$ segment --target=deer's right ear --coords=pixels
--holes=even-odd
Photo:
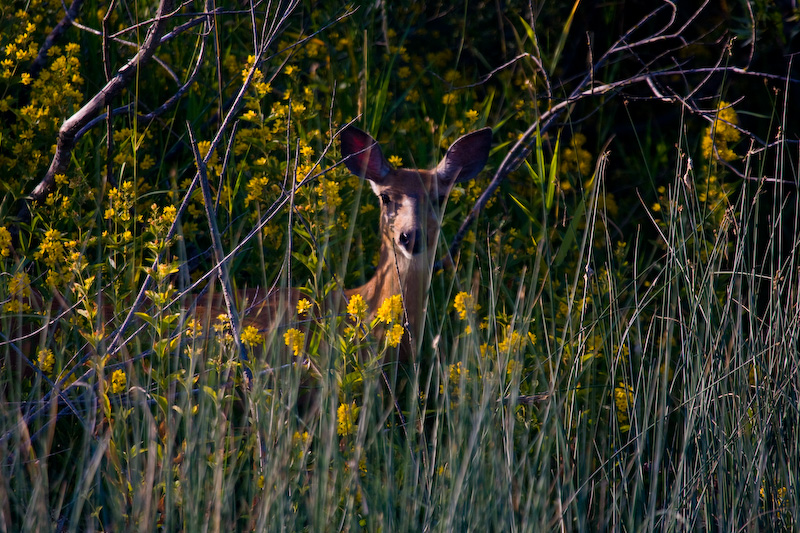
[[[473,179],[483,168],[487,162],[491,146],[492,130],[487,127],[467,134],[461,137],[454,142],[436,168],[436,173],[442,183],[448,185]]]
[[[382,153],[379,144],[368,134],[353,126],[349,126],[340,133],[341,149],[345,165],[354,175],[367,179],[379,185],[392,168]]]

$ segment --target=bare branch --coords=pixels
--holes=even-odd
[[[227,309],[235,344],[239,348],[241,360],[248,360],[240,339],[241,331],[239,317],[234,299],[232,286],[228,272],[220,234],[216,220],[216,213],[206,170],[206,165],[199,151],[197,142],[190,123],[186,123],[191,146],[198,172],[200,185],[204,201],[205,211],[212,243],[216,264],[214,270],[221,282],[223,295]]]
[[[153,55],[166,21],[165,13],[171,0],[160,0],[157,13],[139,52],[125,65],[116,74],[96,95],[75,114],[66,119],[59,130],[55,155],[47,172],[42,180],[31,193],[31,200],[40,202],[44,200],[53,186],[56,175],[64,173],[67,169],[72,151],[76,145],[76,133],[90,121],[129,84],[139,67],[147,62]]]
[[[589,97],[603,96],[643,82],[651,89],[658,100],[678,103],[692,113],[700,116],[713,124],[717,116],[717,110],[702,110],[690,101],[675,94],[667,96],[655,88],[654,79],[662,77],[683,76],[694,74],[709,74],[730,73],[745,76],[753,76],[763,79],[781,80],[787,83],[800,83],[797,79],[762,73],[747,71],[738,67],[726,67],[717,66],[708,68],[688,69],[679,68],[647,73],[603,85],[585,88],[591,78],[584,78],[584,85],[579,86],[571,96],[548,109],[523,133],[501,163],[490,183],[475,203],[452,240],[447,256],[437,262],[435,268],[441,268],[442,264],[448,263],[457,252],[469,228],[486,204],[509,173],[517,169],[529,154],[536,134],[541,134],[546,131],[555,123],[556,119],[572,105]],[[752,133],[736,125],[725,122],[731,127],[761,144],[765,144],[763,140],[759,139]],[[702,83],[709,81],[707,75]]]

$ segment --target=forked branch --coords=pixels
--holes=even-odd
[[[105,107],[128,86],[136,73],[138,68],[147,62],[153,55],[158,44],[168,18],[167,11],[172,4],[172,0],[160,0],[156,14],[141,47],[135,56],[129,60],[99,92],[75,114],[66,119],[59,130],[55,154],[49,168],[44,177],[31,194],[31,200],[40,202],[44,200],[54,184],[56,175],[64,173],[68,166],[72,152],[76,144],[78,132],[92,120]]]

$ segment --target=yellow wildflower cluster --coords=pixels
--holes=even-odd
[[[399,295],[394,295],[385,299],[379,308],[376,315],[379,320],[384,323],[389,324],[393,322],[400,322],[403,315],[403,308],[402,297]]]
[[[30,304],[27,302],[31,296],[31,291],[30,280],[28,274],[24,272],[19,272],[11,277],[8,283],[8,292],[10,296],[10,300],[4,304],[4,309],[6,312],[17,313],[31,310]]]
[[[462,373],[466,378],[469,373],[468,369],[463,368],[461,362],[449,365],[449,377],[451,382],[456,382],[461,379]]]
[[[176,219],[177,209],[174,205],[168,205],[160,209],[154,202],[151,206],[151,213],[148,222],[150,231],[156,239],[147,243],[156,251],[160,251],[163,247],[171,244],[171,238],[168,242],[166,239],[170,228]]]
[[[786,487],[781,487],[773,488],[770,492],[772,502],[767,502],[768,497],[765,488],[765,484],[762,485],[759,491],[760,498],[773,507],[779,508],[790,509],[790,503],[787,499],[788,491]]]
[[[391,326],[386,330],[386,341],[389,346],[393,347],[397,347],[402,340],[405,330],[401,323],[403,315],[403,304],[401,295],[394,295],[385,299],[378,310],[376,315],[379,321]]]
[[[586,137],[581,133],[575,133],[570,141],[561,151],[560,158],[559,174],[563,177],[571,173],[576,173],[582,177],[589,177],[592,171],[593,160],[592,154],[583,147],[586,142]],[[568,190],[572,188],[568,180],[562,183],[562,190]]]
[[[620,429],[627,432],[630,428],[629,416],[631,407],[634,401],[633,388],[629,385],[620,382],[618,386],[614,388],[614,399],[617,410],[617,418],[620,424]]]
[[[480,356],[483,358],[490,357],[494,357],[495,353],[495,347],[487,343],[480,344]]]
[[[517,349],[521,343],[522,337],[517,331],[512,329],[509,325],[506,329],[505,334],[504,340],[498,345],[498,350],[501,352],[508,352]]]
[[[135,203],[134,184],[130,181],[125,181],[118,188],[114,187],[108,193],[109,206],[104,212],[104,219],[123,223],[130,222],[132,218],[131,214]]]
[[[23,33],[18,34],[14,40],[5,46],[5,57],[0,64],[3,68],[2,73],[2,78],[10,78],[17,69],[18,65],[23,62],[28,61],[36,57],[38,47],[37,43],[33,41],[32,36],[36,29],[36,25],[29,21],[25,27]],[[23,78],[22,83],[26,85],[30,83]],[[24,11],[20,13],[24,18]],[[28,75],[27,80],[31,77]]]
[[[122,370],[116,370],[112,373],[111,384],[111,392],[114,394],[118,394],[124,391],[127,383],[126,373]]]
[[[85,83],[80,71],[81,63],[79,58],[80,46],[75,43],[50,47],[44,68],[34,70],[30,68],[38,54],[41,43],[36,41],[45,27],[42,12],[51,10],[47,2],[31,0],[23,11],[6,10],[4,14],[4,30],[0,35],[0,112],[13,117],[0,125],[0,136],[11,141],[0,144],[0,170],[11,171],[11,176],[25,177],[36,175],[48,164],[54,135],[67,115],[71,115],[84,98],[80,87]],[[16,180],[8,180],[3,184],[14,189],[21,184]]]
[[[474,297],[468,293],[461,291],[455,297],[454,302],[454,306],[461,320],[466,320],[469,316],[473,316],[480,309],[480,305],[476,303]]]
[[[202,336],[203,330],[202,323],[198,320],[191,318],[186,320],[185,325],[186,334],[191,338],[195,339]]]
[[[284,344],[290,348],[295,356],[299,356],[302,352],[305,346],[305,332],[295,328],[290,328],[284,333]]]
[[[253,70],[252,82],[251,86],[253,90],[259,98],[262,98],[272,91],[270,84],[265,81],[264,75],[260,69],[257,68]],[[255,61],[255,56],[251,55],[248,57],[244,67],[241,72],[242,81],[245,81],[248,77],[252,68],[253,68]]]
[[[465,380],[469,377],[469,370],[463,366],[460,361],[454,364],[450,364],[448,368],[447,382],[452,396],[460,396],[461,391],[460,386],[462,378]],[[440,393],[443,394],[445,390],[445,384],[441,383],[439,389]]]
[[[117,153],[114,157],[114,163],[119,166],[125,165],[126,169],[134,169],[138,163],[138,168],[142,170],[148,170],[155,165],[155,160],[152,155],[140,153],[139,147],[149,145],[148,141],[152,139],[152,132],[147,129],[144,133],[140,133],[130,128],[122,128],[115,131],[113,135]]]
[[[305,298],[301,298],[297,303],[296,308],[297,314],[301,316],[307,314],[311,310],[312,306],[311,302]]]
[[[244,327],[240,337],[242,342],[246,347],[251,348],[257,345],[262,343],[264,339],[257,328],[251,325],[247,325],[249,326]]]
[[[349,403],[351,404],[341,403],[337,410],[337,434],[343,436],[355,434],[357,427],[356,422],[360,408],[356,406],[355,402]]]
[[[55,229],[50,229],[45,232],[45,237],[38,249],[34,254],[34,259],[43,261],[47,268],[47,284],[55,286],[62,282],[61,267],[65,262],[65,249],[62,240],[61,232]]]
[[[730,148],[730,145],[738,142],[741,137],[740,132],[734,127],[738,125],[738,117],[735,111],[728,102],[721,101],[717,108],[716,116],[712,124],[706,128],[701,143],[701,151],[704,158],[708,160],[717,159],[725,161],[732,161],[738,157],[736,153]]]
[[[269,179],[265,174],[251,178],[246,185],[247,194],[244,201],[245,208],[247,207],[252,203],[258,204],[267,201],[267,192],[271,192],[275,195],[280,192],[280,188],[275,183],[270,187]]]
[[[216,149],[206,163],[206,167],[208,178],[218,177],[222,171],[222,165],[219,160],[219,154]],[[211,141],[206,140],[198,142],[198,151],[201,159],[205,160],[211,148]]]
[[[37,361],[37,365],[42,372],[47,375],[51,374],[55,363],[55,359],[53,351],[49,349],[41,349],[38,353]]]
[[[307,431],[302,432],[298,431],[295,431],[292,437],[292,460],[301,460],[306,453],[311,443],[311,437]]]
[[[232,329],[231,318],[226,314],[224,313],[217,316],[217,322],[212,326],[216,334],[221,335],[225,341],[230,340],[232,337],[231,333]]]
[[[347,307],[347,312],[350,317],[357,322],[361,322],[365,320],[368,308],[366,303],[360,294],[355,294],[350,297]]]
[[[4,226],[0,226],[0,257],[9,257],[11,250],[11,235],[8,229]]]
[[[297,167],[295,176],[298,184],[315,173],[320,171],[316,166],[316,162],[313,157],[314,153],[313,148],[304,141],[300,139],[299,144],[299,154],[300,158],[297,162]],[[319,185],[316,189],[319,196],[325,198],[326,191],[323,186],[324,181],[330,182],[331,180],[326,178],[322,178]],[[327,193],[334,192],[338,196],[338,187],[333,191]],[[319,131],[314,131],[311,135],[315,134],[319,135]]]
[[[316,191],[320,199],[320,207],[330,213],[334,212],[342,203],[342,199],[340,196],[341,183],[335,180],[326,178],[321,178],[316,188]],[[300,174],[298,172],[298,178],[300,178]]]
[[[396,323],[391,325],[389,329],[386,333],[386,341],[389,346],[393,347],[397,347],[401,342],[405,331],[403,326]]]

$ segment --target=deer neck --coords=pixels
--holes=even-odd
[[[402,295],[404,307],[407,317],[409,332],[415,344],[421,332],[425,317],[424,313],[431,270],[431,263],[427,253],[423,252],[411,258],[394,249],[391,238],[382,238],[378,265],[374,276],[362,286],[344,291],[348,299],[358,293],[368,305],[368,317],[370,321],[375,317],[378,309],[385,299],[395,295]]]

